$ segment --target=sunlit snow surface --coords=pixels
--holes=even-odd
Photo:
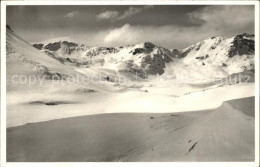
[[[88,67],[74,66],[70,64],[62,63],[30,45],[10,30],[7,30],[7,126],[10,127],[30,123],[77,116],[106,113],[162,113],[204,110],[216,108],[221,105],[224,101],[246,97],[254,96],[254,83],[234,83],[230,84],[214,83],[208,81],[214,78],[222,78],[234,73],[241,72],[241,65],[246,66],[250,69],[250,63],[254,63],[254,55],[235,56],[231,58],[225,56],[233,38],[227,39],[220,37],[212,39],[208,39],[191,47],[190,51],[186,57],[179,59],[173,56],[170,51],[164,48],[145,43],[121,48],[116,53],[103,55],[96,52],[94,58],[98,59],[104,58],[102,65],[98,64],[89,65]],[[95,78],[89,82],[84,83],[70,82],[63,80],[54,81],[49,79],[40,80],[35,83],[18,83],[18,77],[22,75],[27,77],[34,76],[40,77],[45,76],[51,77],[55,75],[64,76],[87,76]],[[163,75],[150,74],[144,79],[136,77],[134,72],[128,70],[141,68],[148,65],[155,59],[159,64],[155,69],[163,70]],[[103,78],[106,76],[118,76],[122,74],[125,78],[124,82],[108,81]],[[71,52],[71,58],[83,59],[87,57],[81,52]],[[139,48],[144,48],[148,44],[148,51],[139,54],[133,55],[133,51]],[[209,55],[205,60],[203,65],[195,57]],[[87,52],[95,52],[97,48],[91,47]],[[227,67],[220,67],[219,64],[226,62]],[[14,75],[18,76],[14,82]],[[60,50],[54,54],[60,54]],[[100,82],[100,75],[103,80]],[[217,46],[213,49],[212,50],[212,46]],[[61,83],[57,81],[65,81]]]

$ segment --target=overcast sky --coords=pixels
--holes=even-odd
[[[213,36],[219,36],[230,37],[242,33],[254,33],[254,6],[201,6],[195,5],[191,6],[185,5],[157,6],[136,6],[7,6],[7,22],[15,32],[30,43],[51,41],[68,40],[94,46],[119,46],[144,42],[149,41],[161,46],[168,48],[183,48],[200,41]]]

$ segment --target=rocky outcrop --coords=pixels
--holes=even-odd
[[[250,54],[250,55],[254,54],[255,48],[255,46],[254,35],[252,35],[244,33],[245,34],[238,35],[235,37],[233,43],[232,41],[232,45],[229,50],[228,56],[231,57],[236,56],[234,55],[239,55]]]
[[[60,49],[61,46],[61,42],[53,42],[55,43],[50,43],[44,46],[44,49],[46,49],[50,51],[58,51],[56,50]]]
[[[33,44],[33,48],[34,47],[39,50],[42,50],[44,45],[45,44],[39,43],[41,44]]]

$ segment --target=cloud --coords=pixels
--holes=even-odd
[[[79,12],[78,11],[74,11],[69,13],[68,13],[63,17],[68,18],[74,18]]]
[[[105,36],[104,41],[106,43],[124,44],[129,44],[133,43],[138,42],[139,38],[139,34],[140,35],[142,34],[142,30],[131,26],[129,24],[125,24],[125,25],[119,28],[116,28],[112,30]]]
[[[125,24],[122,24],[123,20],[121,20],[120,24],[114,24],[115,27],[110,26],[99,30],[90,30],[82,29],[76,32],[69,30],[62,34],[58,29],[52,38],[55,38],[61,36],[67,36],[87,45],[96,46],[122,46],[131,44],[135,44],[148,41],[160,46],[167,48],[174,48],[181,49],[214,36],[231,37],[245,32],[250,33],[254,33],[254,6],[236,6],[232,5],[224,6],[219,6],[215,5],[213,6],[208,6],[198,9],[193,12],[187,14],[191,21],[202,23],[197,26],[186,26],[174,24],[168,25],[162,25],[154,24],[144,25],[130,24],[124,19]],[[101,18],[112,19],[117,19],[123,15],[128,9],[122,12],[110,17],[109,13]],[[31,36],[32,32],[28,30],[26,36]],[[47,37],[43,35],[42,39],[47,39]]]
[[[110,21],[122,20],[126,18],[132,17],[132,16],[142,12],[144,10],[152,9],[154,7],[151,5],[146,5],[148,6],[140,7],[132,7],[132,6],[130,7],[126,10],[120,15],[118,11],[106,11],[101,13],[96,16],[97,20],[112,20]]]
[[[119,46],[124,45],[135,44],[145,42],[152,42],[156,44],[164,47],[171,48],[176,42],[179,45],[174,47],[174,48],[182,46],[187,42],[187,38],[180,37],[180,31],[178,27],[172,26],[162,26],[158,27],[150,26],[133,26],[129,24],[125,24],[124,26],[117,28],[116,28],[112,30],[105,36],[103,41],[105,45],[114,46]]]
[[[193,19],[195,22],[199,20],[204,22],[204,23],[202,28],[206,30],[208,28],[207,32],[212,31],[216,33],[222,33],[226,35],[235,31],[236,32],[237,30],[237,33],[242,30],[251,29],[248,27],[254,27],[254,6],[236,6],[229,5],[225,6],[208,6],[199,10],[193,12],[188,14],[190,19]]]
[[[103,12],[99,14],[96,16],[98,20],[108,19],[109,20],[113,20],[118,17],[119,13],[116,11],[106,11],[104,12]]]
[[[209,6],[188,14],[190,19],[201,24],[200,26],[195,26],[185,27],[177,25],[155,26],[133,26],[129,24],[125,24],[124,26],[112,29],[103,39],[104,45],[116,46],[123,45],[133,44],[142,42],[149,41],[167,48],[176,48],[180,49],[201,41],[205,39],[210,37],[215,36],[231,37],[245,32],[250,33],[254,33],[254,8],[251,6]]]
[[[130,7],[124,12],[125,13],[118,18],[119,19],[123,19],[128,18],[138,13],[139,13],[144,9],[142,8]]]

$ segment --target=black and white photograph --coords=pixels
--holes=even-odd
[[[219,162],[241,162],[259,166],[259,118],[259,26],[259,2],[251,1],[237,4],[232,0],[230,4],[196,3],[159,3],[159,1],[139,3],[123,1],[98,3],[88,3],[58,3],[54,5],[50,3],[6,3],[2,5],[1,44],[1,89],[1,161],[6,165],[15,161],[16,165],[34,162],[154,162],[206,162],[210,163]]]

